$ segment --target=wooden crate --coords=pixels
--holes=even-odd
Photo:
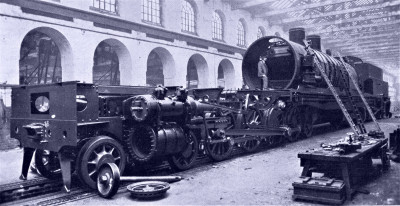
[[[343,181],[329,178],[319,177],[301,177],[293,183],[294,190],[293,199],[296,200],[302,200],[315,201],[330,204],[343,204],[346,198],[344,183]]]

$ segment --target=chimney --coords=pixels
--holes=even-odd
[[[303,39],[304,41],[305,37],[305,29],[303,28],[291,28],[293,29],[289,29],[289,40],[296,43],[303,45],[304,45]]]
[[[332,51],[330,49],[326,49],[326,54],[330,56],[332,56]]]
[[[310,41],[311,41],[311,46],[310,46],[311,48],[316,50],[321,51],[321,37],[318,35],[309,35],[305,38]]]

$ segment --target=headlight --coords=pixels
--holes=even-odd
[[[42,112],[46,112],[48,111],[50,106],[49,103],[49,99],[45,96],[40,96],[36,98],[35,102],[35,106],[38,111],[44,113]]]
[[[286,105],[284,101],[280,100],[278,100],[277,104],[278,108],[283,109],[287,106]]]

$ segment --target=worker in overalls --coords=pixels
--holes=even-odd
[[[258,63],[258,77],[260,78],[261,82],[261,90],[267,90],[268,88],[268,76],[267,78],[268,72],[268,68],[266,64],[267,57],[265,56],[260,56],[260,59]]]

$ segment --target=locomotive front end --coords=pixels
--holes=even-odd
[[[11,129],[11,137],[19,140],[22,147],[53,151],[58,152],[65,147],[75,147],[77,144],[77,125],[78,121],[87,119],[94,120],[98,118],[97,112],[89,112],[90,108],[97,108],[94,106],[90,107],[88,104],[98,105],[98,101],[91,85],[78,84],[74,82],[47,85],[23,86],[18,88],[14,88],[12,92],[12,104]]]
[[[46,166],[39,157],[46,155],[50,158],[60,159],[60,165],[66,192],[70,189],[71,164],[78,142],[78,128],[79,124],[86,124],[90,122],[98,121],[98,95],[95,87],[91,84],[82,84],[75,82],[65,82],[54,84],[25,86],[21,86],[13,89],[12,94],[11,137],[19,140],[20,146],[24,148],[24,154],[22,170],[20,179],[26,179],[32,157],[36,150],[35,160],[41,160],[36,162],[38,169],[41,174],[50,178],[57,174],[45,169],[41,170],[41,168]]]

